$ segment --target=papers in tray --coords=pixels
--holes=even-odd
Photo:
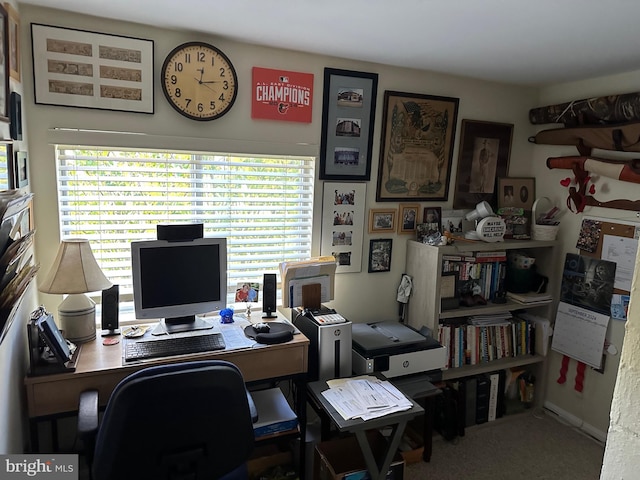
[[[325,398],[340,414],[346,420],[360,418],[365,421],[412,408],[412,402],[392,384],[388,381],[379,379],[373,376],[360,376],[352,378],[330,380],[326,382],[330,388],[321,393]]]

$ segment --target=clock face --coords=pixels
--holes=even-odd
[[[202,42],[190,42],[181,45],[172,50],[165,59],[161,73],[161,80],[164,93],[171,106],[183,115],[191,119],[205,121],[215,119],[227,113],[234,103],[237,93],[237,78],[235,70],[229,59],[220,50],[213,46]]]

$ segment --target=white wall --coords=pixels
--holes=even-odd
[[[553,351],[550,357],[546,399],[557,410],[566,412],[575,418],[585,430],[600,437],[605,437],[609,424],[609,411],[621,355],[607,355],[603,375],[587,367],[583,393],[578,393],[574,388],[576,361],[571,360],[566,384],[561,385],[557,383],[562,356]],[[542,89],[536,107],[594,97],[639,91],[640,72],[631,72],[623,75],[615,75],[564,84]],[[564,146],[535,145],[533,156],[533,175],[546,180],[537,182],[538,195],[548,196],[564,208],[568,189],[560,185],[560,180],[573,176],[569,170],[549,170],[546,166],[546,159],[551,156],[578,155],[576,147]],[[578,253],[576,243],[582,219],[586,216],[602,217],[608,221],[639,222],[636,212],[593,207],[586,207],[584,214],[567,213],[563,216],[559,238],[563,241],[563,260],[565,253]],[[595,197],[599,200],[625,199],[640,200],[640,187],[636,184],[603,178],[598,179],[594,177],[596,189]],[[622,351],[626,323],[611,319],[606,338],[617,347],[618,352]],[[593,154],[607,158],[613,158],[614,152],[594,150]],[[551,123],[550,125],[536,125],[536,131],[559,127]],[[619,155],[634,158],[634,154]]]

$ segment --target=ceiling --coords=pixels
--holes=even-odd
[[[78,0],[28,0],[21,2],[161,27],[207,33],[249,43],[403,67],[407,67],[480,79],[529,86],[544,86],[640,69],[640,0],[280,0]]]

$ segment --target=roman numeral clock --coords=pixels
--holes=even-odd
[[[190,119],[201,121],[209,121],[220,117],[228,112],[234,104],[237,94],[237,77],[235,69],[227,56],[217,48],[209,44],[201,42],[188,42],[174,48],[167,56],[163,64],[161,72],[161,80],[164,94],[171,106],[181,114]]]

